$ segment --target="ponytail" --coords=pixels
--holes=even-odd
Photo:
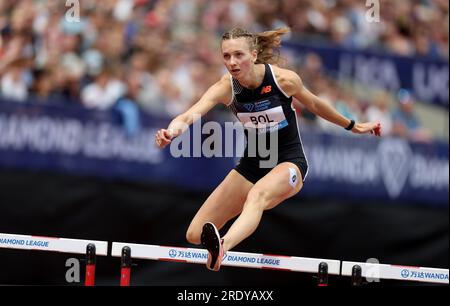
[[[222,41],[232,39],[243,37],[247,39],[251,50],[257,50],[257,59],[255,64],[278,64],[280,59],[279,53],[279,49],[281,46],[281,36],[290,32],[290,29],[287,27],[277,29],[253,34],[244,29],[240,28],[235,28],[225,33],[222,37]]]

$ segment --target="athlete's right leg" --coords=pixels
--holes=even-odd
[[[203,204],[191,222],[186,234],[186,237],[189,242],[193,244],[200,244],[200,238],[204,224],[210,221],[219,229],[225,225],[228,221],[236,216],[241,212],[249,191],[253,186],[253,184],[247,180],[235,170],[232,170],[221,183],[213,192]]]

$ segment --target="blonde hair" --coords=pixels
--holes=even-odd
[[[290,32],[290,28],[286,27],[279,28],[274,30],[256,33],[252,33],[242,28],[237,27],[230,30],[223,34],[222,38],[222,42],[226,40],[235,39],[242,37],[246,38],[246,39],[249,44],[250,50],[257,50],[257,59],[255,64],[278,64],[280,60],[279,51],[280,46],[281,48],[281,36]]]

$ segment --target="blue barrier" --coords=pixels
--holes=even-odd
[[[141,130],[131,137],[123,127],[119,113],[114,111],[92,111],[77,107],[57,106],[47,106],[24,103],[8,103],[0,100],[0,167],[56,171],[76,175],[83,175],[144,181],[167,184],[195,190],[212,190],[236,164],[237,157],[208,157],[174,158],[168,149],[160,150],[154,146],[154,136],[158,128],[167,126],[170,119],[141,114]],[[448,144],[438,142],[430,144],[410,143],[402,139],[351,135],[336,136],[308,131],[302,134],[304,149],[309,162],[309,171],[302,195],[313,197],[333,197],[400,202],[414,201],[429,205],[448,206],[449,175]]]

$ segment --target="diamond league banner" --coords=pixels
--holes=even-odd
[[[350,197],[354,199],[374,199],[384,201],[392,201],[413,202],[448,205],[449,177],[448,144],[439,142],[430,144],[412,143],[400,138],[381,137],[379,140],[369,136],[353,135],[349,136],[319,135],[304,133],[302,137],[310,166],[310,171],[305,189],[309,195],[317,195],[330,194],[341,197]]]
[[[191,189],[202,189],[219,184],[227,170],[233,166],[233,159],[226,161],[213,158],[173,158],[168,150],[159,150],[154,143],[154,136],[158,129],[168,125],[170,119],[140,114],[141,127],[138,133],[129,135],[126,131],[119,113],[114,111],[96,111],[70,105],[39,105],[31,103],[8,103],[0,99],[0,167],[50,171],[56,171],[72,175],[125,179],[177,185]],[[215,169],[213,173],[206,170]],[[205,173],[201,177],[198,173]]]
[[[186,133],[190,139],[180,146],[190,146],[187,151],[168,148],[159,151],[154,144],[154,136],[158,128],[167,126],[170,119],[141,114],[141,128],[135,135],[126,134],[120,115],[114,111],[90,111],[76,106],[46,106],[28,103],[10,103],[0,100],[0,167],[7,169],[24,169],[54,171],[61,173],[133,180],[170,185],[199,191],[212,190],[236,164],[243,142],[242,134],[232,138],[234,148],[227,148],[227,141],[223,141],[229,127],[227,123],[209,122],[203,118]],[[303,146],[309,163],[309,169],[302,196],[350,199],[354,200],[372,200],[390,202],[411,202],[439,206],[448,206],[449,177],[448,144],[437,142],[431,144],[411,143],[402,139],[383,137],[379,139],[368,136],[346,134],[341,136],[308,132],[302,133]],[[206,154],[204,148],[206,143],[220,149]],[[215,142],[211,143],[211,138],[214,133],[219,135]],[[220,154],[225,151],[237,154]],[[217,140],[222,140],[223,146]]]

